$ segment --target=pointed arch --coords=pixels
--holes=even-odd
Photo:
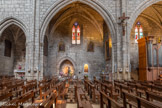
[[[5,29],[9,27],[9,26],[14,24],[15,25],[22,29],[23,33],[24,31],[25,36],[27,36],[27,29],[24,23],[23,23],[19,20],[17,18],[9,17],[5,19],[1,22],[0,23],[0,37],[1,35]]]
[[[47,28],[49,23],[54,16],[64,7],[70,4],[78,1],[87,5],[91,7],[99,13],[100,13],[101,17],[102,16],[106,23],[110,28],[110,30],[112,37],[115,37],[115,27],[114,23],[115,25],[115,20],[108,10],[109,9],[106,9],[103,5],[98,2],[87,0],[77,0],[71,1],[73,0],[64,0],[60,1],[56,1],[51,8],[50,7],[47,13],[46,12],[45,18],[44,18],[40,28],[40,33],[41,37],[40,38],[40,42],[44,42],[43,41],[45,34]]]
[[[59,70],[61,63],[65,61],[66,60],[70,61],[72,64],[74,68],[74,73],[76,69],[76,64],[72,58],[65,56],[67,57],[64,57],[58,61],[57,68],[57,74],[59,74]]]
[[[134,12],[133,11],[128,22],[128,41],[130,38],[131,30],[133,27],[133,25],[138,17],[145,9],[154,4],[161,1],[162,0],[147,0],[143,2],[142,1],[141,5],[140,5],[136,8]]]

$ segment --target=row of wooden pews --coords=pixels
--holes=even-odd
[[[95,89],[99,91],[100,91],[100,104],[101,108],[104,108],[104,104],[105,105],[109,108],[130,108],[134,107],[139,108],[162,108],[162,90],[161,86],[162,82],[158,80],[159,81],[121,81],[115,80],[114,82],[106,80],[97,80],[94,76],[94,80],[93,82],[95,85]]]
[[[77,103],[77,108],[93,108],[89,100],[89,99],[83,91],[83,87],[82,89],[81,87],[76,85],[75,88],[75,95]]]
[[[50,108],[57,105],[57,100],[60,96],[65,95],[68,87],[66,83],[69,80],[65,79],[64,81],[60,81],[56,78],[52,79],[43,79],[42,81],[32,80],[28,81],[24,80],[20,80],[12,78],[2,77],[0,84],[0,108],[25,108]]]
[[[92,100],[95,104],[96,102],[96,98],[99,103],[100,95],[100,94],[98,90],[96,89],[94,84],[88,80],[85,79],[84,82],[84,87],[86,91],[87,91],[89,96],[91,96],[89,97],[93,99]]]

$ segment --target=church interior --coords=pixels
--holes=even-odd
[[[130,8],[129,10],[130,1],[126,0],[115,1],[109,0],[104,2],[102,7],[98,0],[56,0],[53,6],[44,6],[47,5],[52,5],[49,0],[32,0],[35,1],[28,5],[24,5],[25,7],[32,5],[29,15],[22,18],[22,21],[17,20],[16,11],[24,7],[12,7],[12,4],[20,5],[18,0],[13,0],[10,5],[11,0],[9,3],[0,1],[0,7],[2,6],[2,10],[0,9],[0,14],[5,14],[0,17],[0,108],[162,108],[162,0],[144,0],[145,2],[136,9]],[[110,2],[113,10],[108,11],[103,6]],[[8,10],[3,5],[9,6],[9,8],[13,8],[14,11]],[[11,15],[7,15],[14,12],[15,10],[15,18]],[[137,0],[139,5],[141,0]],[[25,20],[29,20],[29,23],[25,22]],[[45,11],[45,7],[49,8]],[[24,4],[29,2],[23,2]],[[26,13],[28,11],[26,7]]]

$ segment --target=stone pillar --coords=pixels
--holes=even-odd
[[[115,66],[114,69],[115,67],[114,73],[115,71],[114,79],[116,79],[120,80],[122,76],[121,75],[120,69],[122,68],[122,50],[121,52],[122,46],[122,40],[121,42],[122,38],[122,35],[121,37],[122,33],[122,28],[121,27],[117,22],[116,26],[117,30],[116,31],[116,43],[115,41],[116,45],[116,51],[115,52],[117,55],[115,59],[116,59],[114,65]],[[121,7],[121,2],[122,1],[118,0],[116,2],[116,7],[118,11],[115,12],[117,12],[116,15],[116,19],[118,23],[120,21],[119,18],[121,15],[121,11],[120,13],[121,8],[120,5]]]
[[[123,43],[123,69],[124,73],[123,76],[124,74],[124,79],[129,80],[131,79],[131,75],[130,70],[131,72],[130,68],[129,55],[128,48],[129,50],[129,40],[127,40],[128,38],[126,37],[129,37],[127,34],[128,27],[127,29],[128,25],[127,27],[127,19],[126,22],[125,31],[126,29],[125,34],[125,36],[123,40],[124,40]],[[127,11],[127,6],[128,0],[124,0],[124,3],[122,4],[124,8],[125,6],[125,9],[124,9],[127,17],[127,13],[126,9]]]
[[[127,34],[126,36],[127,32],[127,18],[128,20],[126,9],[127,11],[127,0],[120,0],[120,11],[121,9],[120,13],[121,14],[119,15],[124,17],[124,19],[121,19],[120,27],[119,31],[120,29],[121,44],[121,48],[122,46],[120,56],[122,57],[120,63],[121,63],[119,67],[118,65],[118,79],[130,79],[129,67],[128,56],[128,49],[129,43],[127,39],[126,41],[127,37]],[[124,15],[125,13],[125,17]]]
[[[40,58],[42,57],[41,54],[43,55],[43,53],[41,53],[41,49],[43,49],[43,44],[45,43],[41,43],[40,40],[40,27],[39,29],[40,25],[40,18],[39,13],[40,9],[39,8],[40,4],[40,0],[35,0],[35,50],[34,54],[35,52],[34,59],[34,79],[41,80],[43,79],[43,72],[41,68],[42,66],[43,68],[43,65]]]

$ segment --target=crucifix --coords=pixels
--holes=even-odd
[[[125,28],[127,24],[126,24],[125,20],[130,18],[128,17],[127,16],[126,18],[125,13],[122,14],[124,15],[118,18],[122,21],[118,24],[121,24],[122,26],[123,32],[123,36],[125,36]]]

